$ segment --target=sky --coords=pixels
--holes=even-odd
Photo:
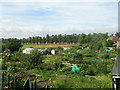
[[[70,34],[77,33],[75,34],[87,33],[85,34],[92,33],[104,33],[108,32],[110,34],[114,33],[118,31],[118,1],[116,0],[102,1],[104,0],[99,1],[93,0],[67,0],[56,0],[58,1],[52,0],[43,0],[45,1],[39,0],[30,0],[29,2],[25,0],[24,1],[20,0],[15,0],[17,1],[11,0],[5,0],[1,2],[0,7],[0,28],[1,32],[0,33],[0,37],[5,38],[25,38],[35,36],[44,36],[48,34],[50,35],[61,34]]]

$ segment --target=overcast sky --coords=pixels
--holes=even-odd
[[[12,0],[6,0],[3,2],[1,2],[0,9],[0,19],[1,23],[0,28],[1,32],[0,33],[1,37],[10,38],[8,37],[13,37],[20,38],[34,36],[44,36],[47,34],[51,34],[49,35],[56,34],[70,34],[77,33],[75,34],[87,33],[85,34],[92,33],[105,33],[107,32],[111,34],[112,33],[114,33],[118,31],[118,4],[117,0],[115,0],[103,1],[99,2],[95,0],[70,0],[63,1],[65,0],[55,1],[56,0],[50,1],[46,0],[42,1],[38,0],[30,0],[29,2],[24,0],[25,1],[19,0],[16,1]]]

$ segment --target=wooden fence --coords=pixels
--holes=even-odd
[[[6,89],[4,88],[16,90],[18,89],[29,90],[36,90],[36,80],[31,81],[29,77],[27,78],[22,86],[23,87],[18,87],[17,82],[21,79],[19,78],[18,77],[14,75],[15,76],[11,76],[11,74],[3,71],[2,74],[2,89]]]

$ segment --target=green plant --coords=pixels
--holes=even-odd
[[[7,69],[8,72],[12,73],[16,73],[20,71],[21,71],[21,69],[14,66],[9,66]]]
[[[5,60],[3,59],[1,59],[1,62],[2,70],[6,70],[7,69],[7,65]]]
[[[102,59],[109,59],[110,58],[109,54],[104,54],[103,56],[102,54]]]
[[[63,67],[62,70],[62,72],[69,71],[71,71],[72,68],[70,67]]]
[[[11,60],[14,61],[20,61],[20,56],[21,52],[14,52],[11,56]]]
[[[23,54],[21,53],[20,57],[20,61],[21,67],[22,67],[29,70],[30,69],[31,69],[35,68],[39,66],[40,67],[42,63],[43,58],[44,58],[42,53],[36,50],[34,50],[30,53],[32,54]]]
[[[45,64],[44,68],[49,69],[57,70],[58,69],[62,67],[62,57],[60,56],[48,56],[47,58],[43,60],[44,64]]]

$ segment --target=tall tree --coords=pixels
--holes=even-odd
[[[116,36],[120,37],[120,32],[116,32],[115,35]]]
[[[5,43],[5,49],[9,49],[11,52],[18,51],[20,47],[22,47],[21,41],[15,38],[11,38],[13,39],[7,39],[7,43]]]
[[[88,42],[88,38],[86,34],[81,34],[78,41],[80,44],[84,44]]]

